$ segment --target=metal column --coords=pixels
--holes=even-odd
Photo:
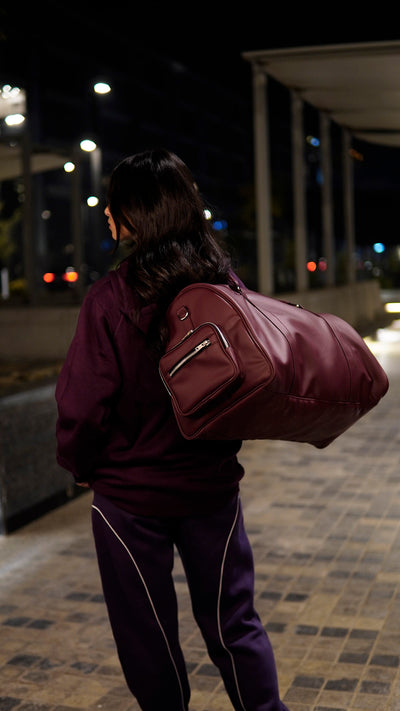
[[[258,291],[265,294],[271,294],[274,290],[273,268],[274,264],[272,233],[271,204],[270,170],[268,133],[267,92],[267,80],[265,74],[255,63],[253,69],[254,132],[255,158],[256,215],[258,271]]]
[[[22,159],[24,190],[23,217],[23,255],[24,275],[27,283],[28,299],[32,304],[37,302],[37,289],[36,280],[35,257],[34,235],[33,228],[33,196],[31,162],[32,147],[29,127],[27,127],[23,135],[22,142]]]
[[[346,246],[346,259],[347,283],[354,283],[356,279],[355,268],[355,237],[354,214],[354,196],[353,173],[353,166],[350,154],[351,144],[351,137],[349,129],[342,129],[343,145],[343,175],[344,197],[344,230]]]
[[[307,247],[306,232],[306,199],[304,157],[303,112],[303,103],[296,92],[292,90],[291,94],[292,116],[292,139],[293,161],[293,196],[294,218],[295,258],[296,282],[296,287],[297,291],[303,291],[307,289],[308,283],[306,268]]]
[[[322,190],[322,238],[324,256],[327,264],[326,277],[326,286],[333,286],[335,282],[334,245],[333,218],[332,171],[331,148],[330,121],[328,117],[325,113],[321,112],[319,116],[320,120],[321,142],[321,163],[323,179]]]
[[[74,250],[74,264],[79,276],[75,291],[81,299],[84,292],[84,286],[82,282],[84,277],[82,266],[84,261],[84,250],[82,228],[81,186],[81,165],[80,150],[75,148],[73,154],[73,161],[75,165],[75,169],[72,176],[71,189],[71,211],[72,239]]]

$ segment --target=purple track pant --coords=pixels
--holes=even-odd
[[[253,606],[254,575],[252,551],[244,528],[239,496],[235,497],[227,506],[210,515],[173,518],[140,517],[125,512],[100,495],[94,494],[92,513],[93,528],[104,594],[121,664],[128,685],[143,711],[187,711],[190,694],[187,672],[178,636],[177,600],[172,575],[175,545],[182,559],[190,591],[194,616],[206,643],[210,658],[218,668],[233,706],[236,711],[285,711],[285,706],[280,702],[274,656],[267,635]]]

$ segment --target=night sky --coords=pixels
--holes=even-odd
[[[19,3],[3,3],[0,7],[0,75],[6,66],[17,67],[24,72],[28,48],[30,52],[46,44],[65,48],[66,56],[71,52],[96,58],[100,66],[122,68],[129,60],[129,48],[136,47],[151,50],[184,64],[193,70],[240,91],[250,78],[249,66],[241,57],[242,51],[352,42],[397,40],[395,24],[383,13],[370,19],[364,14],[359,18],[347,10],[345,15],[337,4],[332,8],[320,5],[296,5],[289,10],[287,3],[266,4],[249,0],[237,4],[214,1],[177,3],[145,0],[139,3],[114,2],[106,4],[77,2],[72,0],[68,3],[48,0],[21,8]],[[48,66],[48,74],[56,72],[58,67]]]
[[[40,66],[41,80],[54,84],[62,74],[72,84],[80,80],[78,76],[67,76],[71,56],[81,61],[82,73],[91,65],[106,76],[116,72],[128,72],[133,51],[153,52],[183,65],[196,73],[240,94],[252,104],[251,67],[241,56],[244,51],[315,45],[397,40],[395,24],[384,11],[369,18],[365,13],[359,17],[352,11],[342,12],[340,6],[304,5],[288,8],[287,3],[264,4],[250,0],[234,4],[217,2],[189,3],[158,3],[148,0],[141,3],[114,2],[103,5],[79,2],[51,2],[47,1],[28,6],[22,13],[19,2],[0,6],[0,81],[22,82],[32,57],[43,47],[56,47],[61,61]],[[384,194],[387,184],[399,188],[398,150],[376,148],[365,144],[367,160],[361,172],[363,179],[372,181],[371,190],[382,187],[381,208],[383,214],[393,201],[393,194]],[[380,215],[367,217],[367,222],[376,217],[376,230],[380,229]],[[63,84],[63,92],[68,93],[68,84]]]

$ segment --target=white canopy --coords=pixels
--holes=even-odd
[[[320,46],[244,52],[243,57],[265,73],[278,81],[288,88],[297,91],[301,98],[319,110],[327,113],[331,119],[340,125],[349,129],[355,138],[378,144],[389,146],[400,146],[400,41],[380,42]]]
[[[23,175],[22,149],[20,145],[9,145],[0,143],[0,181],[7,180],[12,180]],[[49,151],[42,150],[32,153],[30,160],[30,170],[32,174],[41,173],[48,171],[62,168],[68,157]]]

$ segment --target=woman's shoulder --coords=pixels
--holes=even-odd
[[[123,261],[122,263],[111,269],[104,275],[97,280],[91,287],[86,297],[87,300],[94,301],[100,306],[108,310],[112,309],[116,307],[120,310],[130,312],[137,306],[137,298],[134,292],[129,286],[126,281],[126,277],[127,265]]]

